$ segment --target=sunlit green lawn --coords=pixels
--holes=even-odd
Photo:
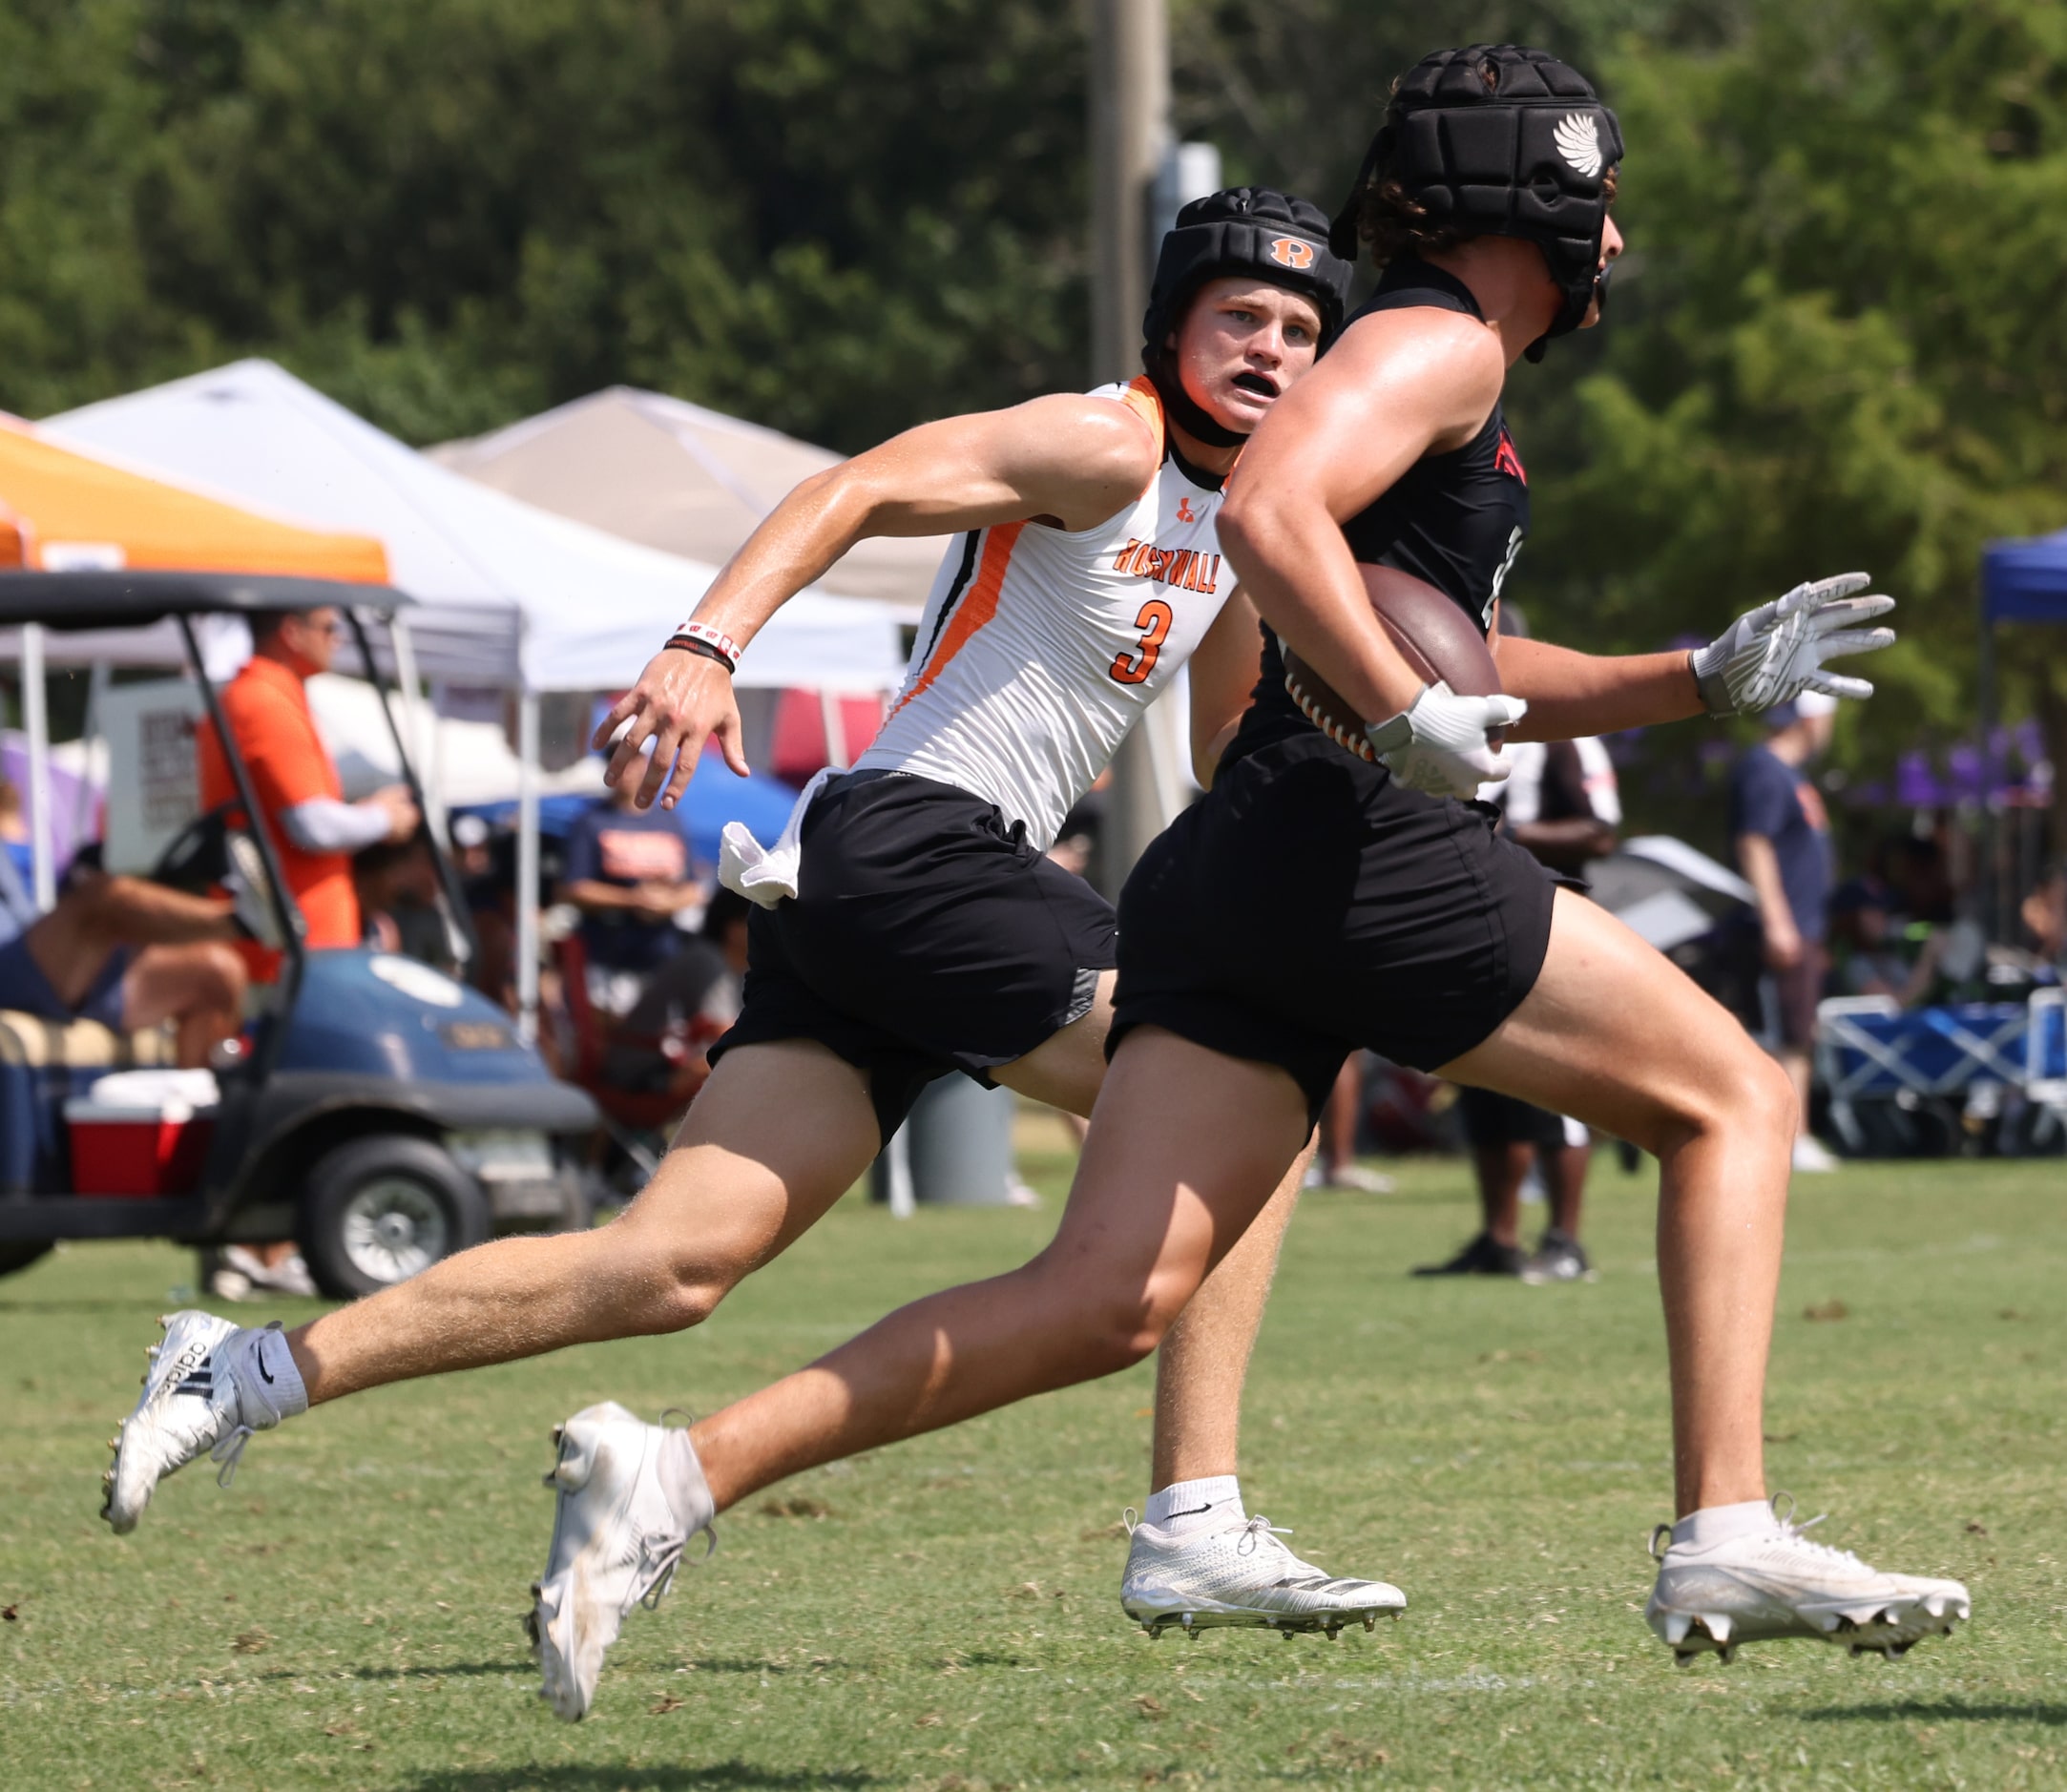
[[[1603,1273],[1591,1287],[1409,1282],[1405,1274],[1469,1229],[1461,1166],[1408,1165],[1396,1197],[1310,1196],[1294,1228],[1248,1398],[1247,1493],[1324,1566],[1396,1579],[1411,1600],[1405,1621],[1337,1641],[1228,1633],[1153,1643],[1119,1620],[1120,1510],[1145,1492],[1148,1368],[794,1482],[722,1523],[719,1554],[626,1628],[589,1722],[561,1727],[539,1703],[518,1621],[551,1526],[549,1426],[593,1399],[708,1409],[816,1353],[903,1298],[1017,1261],[1043,1240],[1057,1212],[929,1212],[905,1224],[850,1201],[698,1332],[370,1394],[254,1441],[232,1491],[194,1469],[165,1488],[135,1537],[117,1542],[95,1520],[103,1447],[190,1260],[163,1246],[78,1246],[0,1285],[0,1787],[725,1788],[1379,1784],[1448,1788],[1706,1784],[2054,1786],[2067,1784],[2063,1449],[2067,1170],[2057,1163],[1859,1167],[1797,1185],[1769,1415],[1773,1482],[1834,1515],[1815,1533],[1890,1566],[1969,1580],[1975,1623],[1891,1666],[1811,1645],[1771,1646],[1679,1673],[1641,1624],[1648,1526],[1670,1513],[1660,1333],[1650,1251],[1650,1181],[1599,1170],[1590,1234]],[[1053,1198],[1065,1163],[1032,1166]]]

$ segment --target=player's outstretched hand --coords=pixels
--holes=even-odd
[[[592,737],[592,750],[613,749],[604,779],[615,789],[637,767],[644,769],[635,800],[639,808],[650,808],[658,796],[665,809],[673,809],[688,786],[706,740],[715,735],[726,764],[740,777],[750,773],[742,752],[741,726],[729,673],[710,657],[678,649],[665,649],[651,660],[636,685],[612,707]],[[653,742],[650,758],[642,758],[647,741]]]
[[[1892,628],[1861,626],[1892,610],[1895,600],[1882,594],[1859,595],[1870,582],[1869,573],[1852,573],[1799,585],[1783,596],[1739,617],[1722,636],[1692,656],[1693,672],[1704,705],[1713,717],[1756,713],[1791,700],[1805,690],[1861,700],[1873,695],[1870,681],[1825,671],[1827,660],[1885,648],[1897,639]]]
[[[1512,770],[1502,748],[1488,739],[1492,731],[1512,726],[1527,712],[1526,700],[1509,696],[1458,697],[1445,681],[1425,686],[1411,706],[1384,722],[1369,724],[1366,730],[1374,750],[1401,784],[1432,795],[1470,799],[1484,782],[1504,781]]]

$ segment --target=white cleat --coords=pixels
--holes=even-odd
[[[279,1325],[248,1329],[198,1310],[183,1310],[159,1321],[165,1337],[146,1352],[152,1361],[137,1406],[112,1439],[115,1464],[102,1477],[106,1499],[101,1514],[118,1535],[133,1531],[159,1481],[206,1452],[222,1466],[219,1483],[228,1487],[248,1436],[278,1425],[283,1415],[268,1389],[275,1377],[266,1367],[263,1350],[285,1351]]]
[[[593,1702],[604,1655],[636,1604],[657,1605],[670,1584],[690,1537],[701,1531],[715,1551],[714,1504],[685,1430],[646,1424],[614,1402],[585,1408],[553,1432],[559,1459],[544,1483],[558,1493],[555,1524],[545,1575],[532,1587],[533,1607],[526,1621],[543,1674],[541,1695],[562,1719],[583,1719]]]
[[[1131,1545],[1121,1589],[1122,1610],[1155,1637],[1173,1625],[1192,1636],[1206,1627],[1270,1627],[1284,1635],[1324,1630],[1331,1639],[1346,1626],[1361,1621],[1368,1632],[1381,1615],[1398,1615],[1406,1608],[1406,1596],[1389,1583],[1336,1577],[1296,1556],[1279,1538],[1286,1534],[1261,1516],[1223,1527],[1177,1534],[1144,1522],[1134,1523],[1130,1511]]]
[[[1644,1615],[1653,1631],[1674,1650],[1678,1665],[1688,1666],[1702,1652],[1714,1651],[1727,1663],[1742,1643],[1798,1637],[1847,1645],[1853,1655],[1870,1652],[1894,1659],[1930,1636],[1950,1636],[1955,1622],[1970,1618],[1969,1590],[1956,1581],[1879,1573],[1848,1552],[1807,1541],[1802,1533],[1821,1518],[1798,1526],[1791,1521],[1791,1504],[1785,1516],[1776,1507],[1772,1529],[1699,1549],[1676,1544],[1658,1553],[1658,1539],[1671,1529],[1660,1525],[1651,1540],[1660,1569]]]

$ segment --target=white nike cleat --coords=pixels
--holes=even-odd
[[[625,1616],[642,1600],[651,1609],[667,1591],[690,1537],[700,1531],[711,1538],[705,1557],[716,1549],[713,1501],[685,1429],[648,1425],[614,1402],[583,1409],[553,1433],[559,1458],[544,1483],[558,1491],[555,1524],[545,1576],[532,1586],[533,1608],[526,1622],[543,1672],[541,1695],[563,1720],[579,1720],[592,1705],[605,1652],[616,1639]]]
[[[1660,1569],[1644,1615],[1682,1667],[1711,1649],[1727,1663],[1742,1643],[1800,1637],[1846,1645],[1853,1655],[1871,1652],[1897,1658],[1924,1637],[1951,1635],[1954,1623],[1971,1616],[1969,1591],[1957,1581],[1885,1573],[1861,1562],[1852,1553],[1807,1541],[1802,1533],[1821,1518],[1798,1526],[1775,1506],[1773,1528],[1707,1546],[1671,1545],[1659,1555],[1657,1544],[1671,1529],[1660,1525],[1651,1540]]]
[[[1388,1583],[1336,1577],[1296,1556],[1280,1539],[1285,1533],[1261,1516],[1220,1528],[1177,1533],[1133,1518],[1130,1511],[1131,1545],[1120,1594],[1124,1612],[1155,1637],[1174,1624],[1193,1637],[1205,1627],[1271,1627],[1285,1635],[1325,1630],[1331,1639],[1346,1626],[1361,1620],[1368,1632],[1381,1615],[1398,1615],[1406,1608],[1405,1594]]]
[[[284,1416],[263,1351],[286,1351],[278,1323],[264,1328],[240,1328],[231,1322],[191,1308],[160,1320],[165,1337],[146,1352],[152,1360],[136,1407],[110,1441],[115,1459],[102,1480],[107,1498],[101,1514],[118,1535],[132,1532],[159,1482],[205,1452],[222,1466],[218,1483],[229,1486],[245,1442],[254,1432],[277,1426]]]

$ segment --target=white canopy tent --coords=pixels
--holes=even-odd
[[[399,645],[405,685],[416,670],[445,683],[512,687],[519,693],[519,758],[525,772],[519,847],[519,964],[527,1025],[536,1005],[538,694],[618,688],[631,684],[661,640],[693,609],[716,573],[713,566],[664,553],[537,509],[443,469],[265,360],[249,360],[48,419],[40,427],[60,443],[308,524],[374,535],[386,547],[393,585],[416,600]],[[815,687],[825,692],[888,692],[904,670],[897,611],[883,605],[809,591],[795,597],[757,638],[741,670],[741,685]]]
[[[312,524],[373,534],[387,547],[392,584],[417,601],[408,620],[422,672],[454,683],[511,685],[531,691],[603,689],[629,684],[671,628],[689,613],[716,574],[713,565],[654,551],[529,505],[446,470],[267,361],[250,360],[47,419],[40,427],[56,441]],[[895,616],[887,609],[809,591],[793,599],[755,642],[741,682],[866,691],[890,688],[903,672]]]
[[[649,547],[720,565],[730,558],[777,504],[803,480],[839,464],[839,454],[769,429],[659,393],[616,385],[477,438],[448,442],[426,450],[439,464],[507,494]],[[822,590],[896,603],[916,621],[950,537],[876,537],[860,542],[824,575]]]

